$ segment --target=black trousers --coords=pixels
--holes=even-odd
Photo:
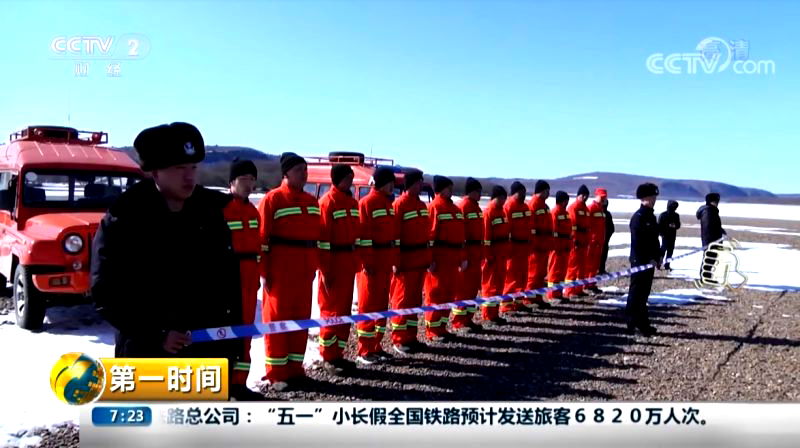
[[[647,305],[648,298],[651,292],[655,272],[654,268],[632,274],[631,279],[626,308],[626,315],[628,324],[640,328],[650,326],[649,315]]]
[[[673,255],[675,247],[676,238],[667,236],[662,238],[662,242],[661,249],[662,254],[667,258],[671,258]],[[668,262],[665,266],[666,267],[670,266]]]
[[[604,245],[601,256],[600,263],[599,272],[602,273],[607,273],[606,264],[608,256],[609,248],[609,241],[611,241],[607,239]]]

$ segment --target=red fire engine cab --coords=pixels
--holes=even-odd
[[[0,288],[11,282],[17,325],[33,331],[42,327],[47,306],[87,302],[90,288],[89,268],[92,239],[101,219],[109,206],[124,191],[144,177],[138,165],[124,152],[103,147],[108,141],[108,133],[79,131],[73,128],[54,126],[30,126],[10,135],[10,144],[0,146]]]
[[[338,164],[345,164],[350,165],[354,172],[354,180],[352,190],[354,198],[359,199],[366,196],[372,187],[373,182],[372,175],[378,166],[387,166],[393,169],[397,180],[395,186],[395,197],[399,196],[404,190],[404,174],[410,168],[403,168],[395,164],[393,159],[368,157],[361,153],[336,151],[338,152],[330,152],[327,157],[305,157],[308,164],[308,180],[304,190],[318,198],[322,198],[331,187],[330,171],[332,166]],[[431,187],[425,183],[423,187],[424,191],[420,197],[424,200],[430,200],[433,194]]]

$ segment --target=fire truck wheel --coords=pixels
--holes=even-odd
[[[37,330],[41,329],[45,315],[46,305],[43,297],[35,287],[33,283],[31,275],[24,266],[18,266],[15,272],[13,286],[13,295],[17,321],[17,325],[22,328],[29,330]]]

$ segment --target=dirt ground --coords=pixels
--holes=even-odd
[[[698,304],[678,306],[650,306],[652,321],[660,333],[652,338],[625,335],[622,309],[598,305],[593,298],[509,317],[510,324],[461,337],[456,342],[430,345],[426,352],[401,358],[387,364],[359,368],[347,377],[333,377],[317,369],[309,371],[310,382],[300,391],[267,394],[267,400],[308,401],[399,400],[440,401],[519,401],[523,400],[576,401],[612,400],[647,401],[746,401],[798,402],[800,393],[800,292],[764,292],[745,289],[720,293],[731,301],[700,300]],[[34,430],[42,439],[40,446],[77,446],[77,425],[62,425]],[[728,232],[742,241],[790,244],[800,250],[800,238],[747,232]],[[800,231],[800,224],[783,221],[744,220],[724,219],[724,224],[770,227]],[[653,287],[654,292],[677,288],[694,288],[689,281],[665,276],[658,272]],[[609,272],[628,268],[627,260],[621,256],[608,260]],[[624,278],[602,284],[626,290],[630,279]],[[698,229],[682,229],[679,236],[698,236]],[[353,333],[346,355],[352,360]],[[384,340],[384,349],[389,349],[388,336]],[[628,231],[617,224],[618,231]]]
[[[268,393],[269,399],[284,400],[551,400],[560,401],[617,400],[719,401],[798,401],[800,394],[800,293],[776,293],[741,290],[723,293],[731,302],[704,301],[696,305],[651,307],[651,317],[660,334],[652,338],[625,335],[622,309],[597,305],[594,299],[558,305],[549,310],[517,314],[510,318],[510,325],[489,329],[482,333],[462,336],[456,342],[431,345],[426,352],[394,360],[391,364],[361,367],[349,377],[333,377],[318,370],[309,372],[313,380],[303,392]],[[654,284],[653,291],[692,287],[686,280],[667,278],[659,273]],[[625,258],[609,259],[609,271],[627,268]],[[628,278],[605,284],[628,288]],[[388,336],[383,342],[388,350]]]

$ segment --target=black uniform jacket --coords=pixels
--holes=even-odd
[[[707,247],[710,243],[720,239],[726,234],[725,230],[722,227],[718,208],[709,204],[699,208],[696,215],[697,219],[701,221],[701,236],[703,247]]]
[[[605,209],[605,220],[606,228],[605,235],[606,243],[610,242],[611,237],[615,230],[615,226],[614,224],[612,215]]]
[[[642,265],[661,258],[661,252],[659,240],[659,233],[658,226],[653,209],[648,207],[643,206],[633,214],[630,221],[631,241],[631,245],[630,262],[634,265]]]
[[[660,214],[658,220],[659,229],[661,236],[668,240],[675,240],[678,231],[681,227],[680,215],[675,211],[668,207],[668,210]]]
[[[232,251],[231,234],[222,215],[230,196],[198,186],[180,212],[171,212],[152,180],[148,179],[133,186],[113,204],[103,219],[93,242],[91,265],[92,295],[101,313],[118,331],[116,357],[172,357],[162,347],[167,331],[183,331],[231,325],[241,323],[241,305],[238,263]],[[180,352],[177,356],[210,356],[229,357],[226,343],[194,343]]]

